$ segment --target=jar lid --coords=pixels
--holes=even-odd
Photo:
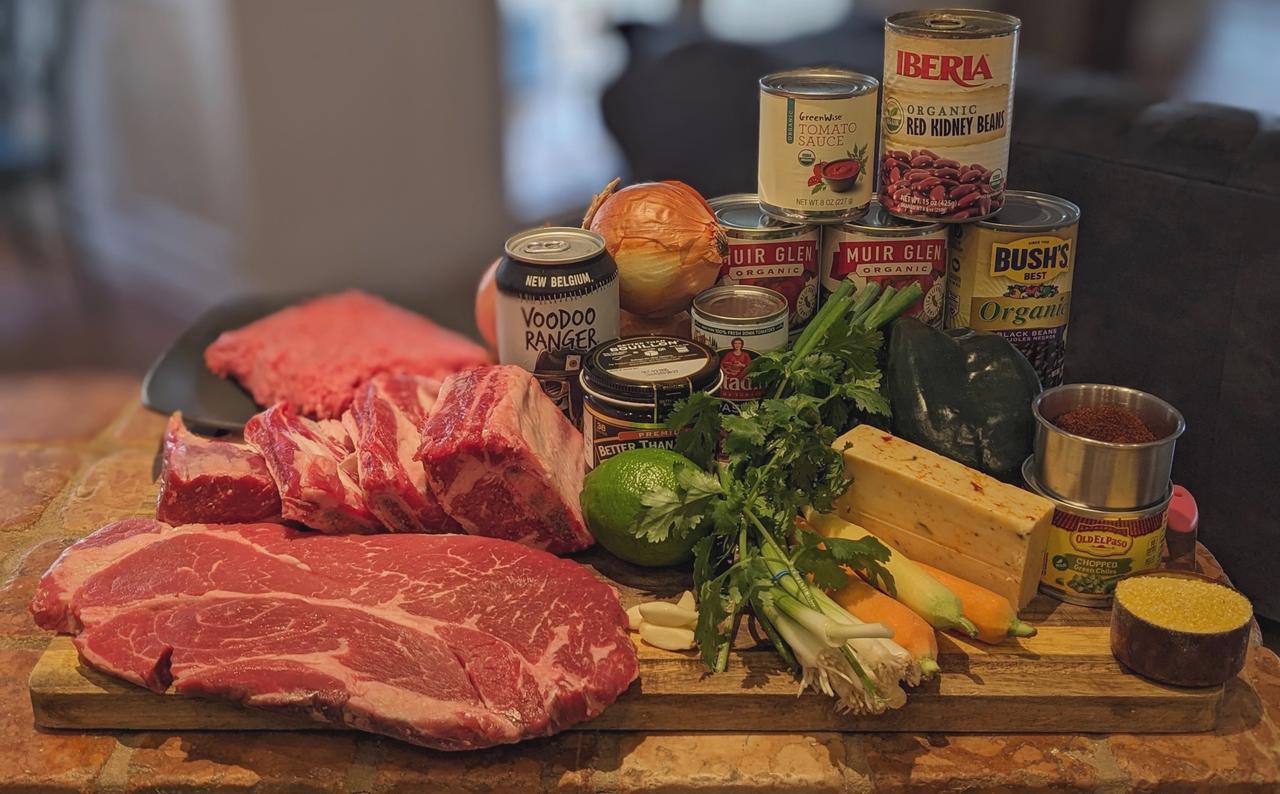
[[[678,401],[695,392],[713,390],[719,378],[719,362],[717,353],[706,345],[680,337],[657,335],[641,335],[612,340],[598,345],[589,352],[579,378],[585,392],[590,396],[621,404],[645,407]]]
[[[1195,532],[1198,526],[1198,508],[1195,499],[1187,489],[1180,485],[1173,485],[1173,492],[1168,511],[1167,530],[1179,533],[1188,533]]]

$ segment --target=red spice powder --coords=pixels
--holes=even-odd
[[[1095,440],[1111,443],[1142,443],[1156,440],[1155,436],[1139,417],[1126,409],[1115,406],[1100,406],[1096,407],[1083,407],[1065,413],[1054,419],[1054,424],[1067,432]]]

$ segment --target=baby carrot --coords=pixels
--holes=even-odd
[[[990,590],[925,564],[916,563],[923,569],[956,594],[960,598],[964,615],[978,627],[977,639],[990,644],[997,644],[1008,636],[1027,637],[1036,635],[1036,628],[1018,619],[1016,611],[1007,599]]]
[[[908,684],[917,684],[921,678],[929,678],[938,671],[936,634],[931,626],[911,609],[877,590],[852,573],[846,586],[830,594],[833,599],[855,617],[866,623],[882,623],[893,631],[893,641],[908,651],[920,668],[915,681],[908,677]]]

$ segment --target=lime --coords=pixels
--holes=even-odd
[[[651,542],[633,534],[632,527],[642,509],[641,497],[657,487],[673,488],[676,483],[675,471],[677,464],[697,466],[683,456],[669,450],[658,448],[640,448],[619,453],[600,464],[587,475],[581,497],[581,503],[587,524],[598,542],[614,555],[625,561],[648,567],[675,565],[691,561],[693,547],[706,533],[706,529],[679,534],[673,530],[663,542]]]

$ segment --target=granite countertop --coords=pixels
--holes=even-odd
[[[448,755],[361,733],[59,732],[34,729],[26,679],[50,636],[32,624],[26,608],[38,577],[67,544],[112,519],[153,513],[153,463],[164,420],[138,405],[138,383],[133,377],[89,372],[0,376],[0,789],[14,791],[158,791],[225,790],[382,792],[386,791],[673,790],[694,789],[940,791],[997,788],[1005,790],[1280,790],[1280,659],[1256,644],[1240,677],[1228,685],[1219,728],[1209,735],[998,735],[781,733],[711,734],[577,732],[492,750]],[[1202,563],[1214,570],[1214,559],[1202,551]]]

